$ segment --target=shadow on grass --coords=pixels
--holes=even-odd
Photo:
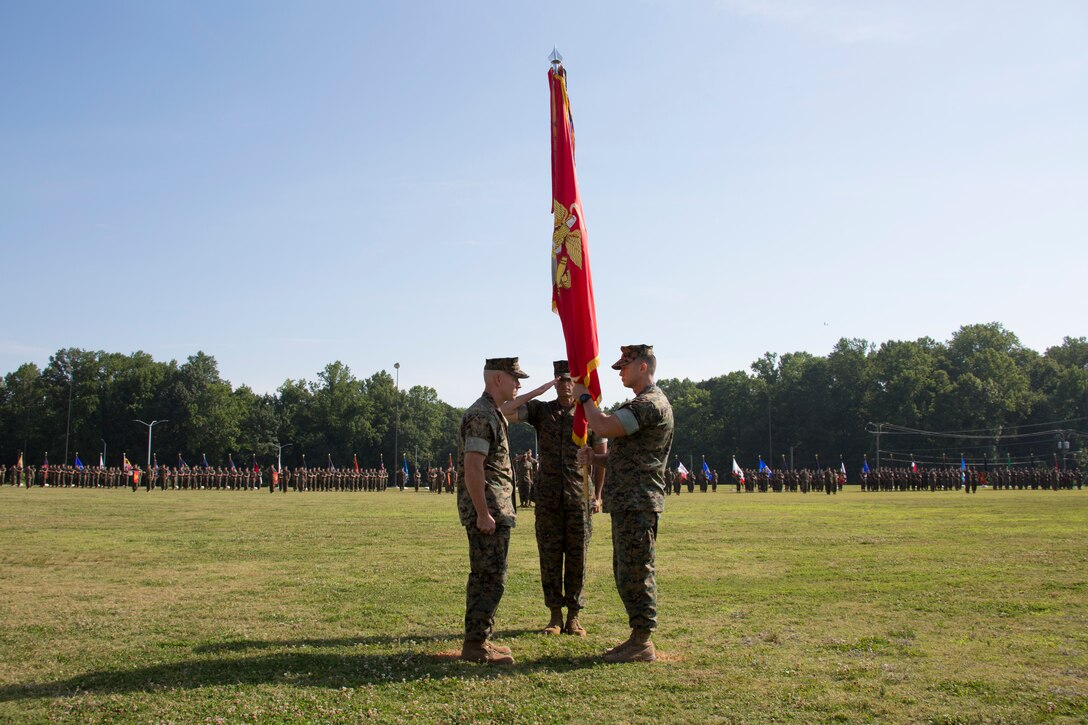
[[[318,648],[328,648],[362,646],[387,646],[400,647],[406,644],[424,644],[430,642],[455,642],[460,645],[459,635],[431,635],[408,635],[396,637],[388,636],[367,636],[340,638],[281,640],[238,640],[197,646],[192,649],[194,653],[238,652],[252,650],[307,647]],[[496,641],[538,633],[538,630],[524,629],[495,631],[494,637]]]
[[[438,680],[448,677],[494,679],[540,671],[562,672],[590,667],[600,663],[599,656],[549,656],[519,661],[510,667],[493,667],[463,662],[453,657],[445,658],[424,650],[409,650],[386,654],[340,654],[325,652],[284,652],[238,657],[200,658],[127,669],[92,671],[58,681],[15,684],[0,687],[0,702],[42,698],[72,697],[87,694],[114,694],[138,692],[164,692],[172,690],[222,686],[280,685],[336,689],[425,679]],[[424,637],[373,637],[277,642],[248,641],[201,647],[198,651],[218,651],[230,647],[231,651],[280,647],[347,647],[366,644],[392,645],[409,640],[415,642],[451,641],[449,637],[428,636]],[[495,634],[498,641],[514,634],[509,631]]]

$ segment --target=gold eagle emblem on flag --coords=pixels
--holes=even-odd
[[[577,268],[582,269],[582,240],[581,231],[572,229],[578,220],[576,213],[576,204],[572,204],[569,210],[558,201],[553,199],[554,214],[553,253],[557,257],[554,263],[555,275],[555,283],[557,288],[571,288],[570,273],[567,267],[568,258]]]

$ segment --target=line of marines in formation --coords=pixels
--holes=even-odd
[[[950,467],[939,468],[884,467],[861,472],[859,476],[860,490],[864,492],[907,491],[962,491],[973,494],[982,485],[997,490],[1069,490],[1083,488],[1083,477],[1077,469],[1061,470],[1049,467],[1027,467],[987,469]],[[837,494],[848,481],[843,470],[828,467],[819,469],[742,469],[743,475],[734,472],[726,485],[739,493],[789,492]],[[720,479],[717,470],[708,468],[686,472],[670,467],[665,472],[666,495],[680,495],[685,488],[689,492],[717,492]],[[529,450],[518,456],[515,470],[518,483],[516,489],[525,505],[532,501],[534,476],[540,465]]]
[[[773,471],[769,468],[765,468],[761,471],[756,469],[744,469],[743,476],[735,473],[731,476],[737,493],[769,492],[784,492],[817,493],[822,492],[829,495],[834,495],[841,491],[846,483],[846,476],[842,471],[831,468],[813,469],[792,469]]]
[[[846,482],[844,475],[832,469],[814,470],[804,469],[768,474],[769,468],[762,471],[751,469],[744,471],[743,478],[734,474],[732,483],[737,493],[772,492],[824,492],[830,495],[838,493]],[[685,488],[691,494],[697,489],[702,493],[717,492],[720,479],[716,469],[706,469],[682,473],[678,468],[665,468],[665,494],[679,496]],[[531,506],[535,496],[535,481],[539,474],[539,459],[534,458],[531,450],[518,455],[515,461],[515,492],[523,506]]]
[[[861,491],[937,491],[962,490],[966,493],[976,493],[979,486],[988,486],[992,489],[1007,490],[1064,490],[1081,489],[1084,479],[1076,469],[1060,470],[1056,468],[1038,467],[1000,468],[984,469],[949,466],[937,468],[882,467],[861,474]]]
[[[32,466],[21,467],[0,465],[0,484],[28,487],[123,488],[154,490],[261,490],[267,488],[270,492],[305,491],[385,491],[390,481],[387,469],[346,469],[302,468],[277,470],[274,466],[234,468],[218,467],[198,468],[155,466],[149,472],[138,466],[126,468],[114,467]],[[403,489],[403,474],[397,478]]]
[[[183,490],[259,490],[268,486],[271,491],[385,491],[391,478],[387,469],[284,468],[281,473],[272,465],[264,469],[215,467],[201,468],[154,466],[150,476],[141,467],[79,468],[71,466],[21,467],[0,465],[0,485],[54,487]],[[1041,467],[997,468],[990,470],[950,467],[936,468],[885,467],[860,473],[860,490],[871,492],[896,491],[954,491],[976,492],[980,485],[999,490],[1081,490],[1084,481],[1078,470]],[[832,468],[770,471],[745,468],[743,477],[733,473],[731,485],[737,493],[823,492],[830,495],[841,491],[846,481],[845,474]],[[396,471],[395,484],[400,490],[411,487],[418,491],[424,488],[433,493],[454,493],[458,476],[454,466],[418,468],[407,478],[401,469]],[[532,506],[541,461],[530,450],[516,456],[514,468],[514,506]],[[720,478],[716,469],[694,471],[684,474],[674,468],[667,468],[665,495],[680,495],[682,491],[717,492]]]
[[[31,487],[118,488],[173,490],[222,490],[319,491],[386,491],[391,480],[387,469],[284,468],[281,473],[273,465],[263,469],[218,467],[198,468],[154,466],[149,476],[141,467],[77,468],[73,466],[0,466],[0,484]],[[1077,469],[1061,470],[1049,467],[996,468],[988,470],[950,466],[938,468],[881,467],[859,474],[861,492],[912,491],[954,491],[976,492],[980,485],[999,490],[1081,490],[1084,480]],[[846,482],[845,474],[833,468],[782,470],[776,472],[745,468],[743,477],[734,472],[730,485],[738,493],[824,492],[829,495],[840,492]],[[396,487],[442,493],[455,493],[457,481],[455,466],[417,468],[408,477],[398,468],[394,478]],[[514,506],[531,506],[536,498],[536,482],[540,474],[540,461],[530,450],[516,456],[514,468]],[[690,471],[685,474],[673,467],[665,472],[666,495],[679,495],[684,491],[717,492],[720,479],[716,469]]]

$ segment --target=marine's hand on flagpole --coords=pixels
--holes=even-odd
[[[583,394],[589,393],[589,390],[580,382],[575,381],[573,391],[573,396],[577,399]]]
[[[594,452],[592,448],[588,446],[582,446],[577,453],[577,463],[581,466],[590,466],[594,465]]]

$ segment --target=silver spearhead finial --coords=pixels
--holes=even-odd
[[[553,50],[549,57],[549,59],[553,66],[558,66],[562,65],[563,59],[561,55],[555,46],[553,46]]]

